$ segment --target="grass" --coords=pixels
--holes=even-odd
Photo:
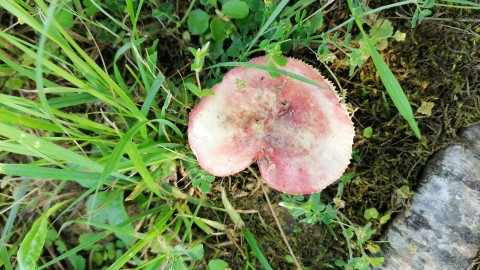
[[[373,254],[379,246],[375,240],[393,214],[407,207],[422,166],[432,152],[453,140],[457,129],[480,121],[478,62],[480,52],[473,49],[480,40],[477,26],[466,23],[433,20],[457,17],[480,20],[476,13],[480,6],[470,1],[405,1],[383,6],[373,1],[371,9],[349,0],[348,7],[329,1],[264,1],[233,1],[240,11],[248,3],[247,14],[216,14],[215,9],[222,11],[222,1],[161,2],[145,0],[107,1],[42,1],[3,0],[0,4],[0,150],[0,219],[0,267],[7,269],[97,269],[227,269],[284,269],[295,268],[314,269],[337,268],[364,269],[370,264],[382,263]],[[276,60],[283,55],[301,58],[318,67],[320,62],[325,66],[321,73],[335,79],[353,109],[357,132],[352,165],[345,177],[322,193],[304,197],[286,196],[265,188],[256,174],[255,166],[237,175],[216,180],[200,169],[186,141],[188,112],[229,67],[240,66],[259,68],[311,83],[305,78],[270,67],[260,67],[246,62],[248,58],[265,53]],[[197,25],[189,26],[188,21],[198,9],[205,13]],[[434,102],[430,116],[419,112],[422,102]],[[444,38],[461,45],[451,51]],[[406,12],[399,19],[383,20],[401,12]],[[437,27],[443,27],[444,35],[436,37]],[[231,16],[215,22],[219,28],[212,27],[211,20]],[[407,38],[401,43],[402,34],[393,30],[405,31]],[[191,29],[202,24],[207,24],[207,29]],[[420,26],[411,31],[412,19]],[[370,135],[361,136],[368,127]]]

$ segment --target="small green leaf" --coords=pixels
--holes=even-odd
[[[202,259],[204,255],[204,249],[202,244],[199,244],[194,246],[187,249],[186,247],[181,244],[179,244],[172,249],[172,252],[173,256],[180,257],[181,255],[185,255],[189,257],[192,260],[196,261]]]
[[[22,88],[24,84],[25,81],[22,79],[17,77],[14,77],[10,78],[5,82],[4,87],[6,89],[12,90],[16,90]]]
[[[374,45],[376,49],[380,51],[386,49],[388,46],[388,42],[386,38],[382,39],[378,39],[375,45]]]
[[[174,11],[174,6],[172,3],[166,2],[167,3],[162,3],[152,11],[152,16],[162,21],[163,20],[168,20],[168,19],[173,17]]]
[[[285,66],[287,64],[288,60],[287,58],[282,55],[275,55],[274,54],[273,59],[277,65],[281,66]]]
[[[425,2],[424,0],[422,7],[425,8],[430,8],[434,7],[436,3],[435,2],[437,1],[433,0],[426,0]]]
[[[269,44],[269,40],[264,40],[259,43],[259,48],[263,50],[265,50]]]
[[[211,183],[215,182],[215,177],[211,175],[203,170],[198,168],[194,168],[190,169],[190,175],[193,180],[192,181],[192,185],[195,187],[199,187],[202,192],[205,193],[209,192],[211,189]]]
[[[92,17],[96,15],[99,10],[94,4],[92,4],[91,0],[83,0],[83,4],[86,8],[85,13],[87,16],[92,16]]]
[[[407,199],[414,195],[413,194],[413,193],[408,186],[405,185],[396,190],[396,194],[401,198],[403,199]]]
[[[224,270],[228,269],[229,266],[228,263],[220,259],[217,259],[213,260],[208,263],[208,267],[207,270]]]
[[[369,57],[370,56],[368,46],[367,46],[365,41],[361,41],[359,42],[360,46],[358,49],[354,49],[350,54],[350,59],[347,60],[347,64],[351,66],[349,73],[350,77],[353,73],[356,67],[361,66]]]
[[[67,249],[66,245],[63,241],[59,240],[56,240],[55,243],[56,248],[59,252],[63,253],[67,251]]]
[[[86,259],[82,256],[75,254],[68,257],[68,260],[73,267],[74,270],[85,270],[86,266]]]
[[[432,110],[435,104],[432,102],[430,102],[422,101],[421,105],[417,110],[417,112],[423,114],[427,116],[431,116],[432,114]]]
[[[367,262],[373,266],[377,267],[381,267],[384,261],[384,257],[368,257],[367,255],[366,260]]]
[[[32,270],[36,269],[36,262],[39,258],[42,252],[48,232],[48,218],[57,210],[64,205],[70,201],[64,201],[59,203],[58,203],[49,209],[35,221],[31,228],[22,241],[20,245],[19,249],[17,253],[18,269],[23,270]]]
[[[68,29],[70,29],[73,27],[74,23],[73,17],[73,13],[67,10],[68,7],[64,6],[63,8],[59,10],[55,16],[55,19],[64,27]]]
[[[208,28],[209,24],[208,23],[209,19],[209,15],[205,12],[202,10],[195,10],[191,12],[187,22],[190,33],[194,35],[200,35],[204,33]]]
[[[368,269],[368,264],[364,258],[360,258],[356,257],[358,258],[351,258],[348,262],[348,266],[352,267],[352,269]]]
[[[284,28],[280,27],[278,27],[276,31],[272,37],[269,39],[273,40],[277,40],[284,37],[285,33],[285,32]],[[268,45],[269,40],[265,40],[261,42],[263,42],[266,41]],[[265,46],[263,48],[261,47],[260,47],[262,50]]]
[[[422,20],[426,17],[432,14],[432,11],[428,9],[425,9],[420,11]]]
[[[367,220],[373,218],[377,218],[379,214],[376,208],[368,208],[370,209],[366,209],[364,213],[364,216]]]
[[[212,33],[212,36],[215,41],[220,42],[224,41],[226,38],[226,29],[225,22],[222,20],[215,18],[210,22],[210,29]]]
[[[348,264],[344,261],[340,259],[336,259],[338,260],[335,260],[335,264],[336,266],[343,267],[347,265]]]
[[[319,30],[323,25],[323,18],[324,20],[323,13],[321,12],[317,12],[309,21],[310,25],[307,28],[307,33],[309,34],[313,34]]]
[[[215,93],[210,89],[203,89],[200,93],[200,97],[209,96],[215,95]]]
[[[204,251],[203,244],[198,244],[188,249],[187,255],[193,260],[198,260],[202,259],[204,255]]]
[[[124,205],[123,200],[124,196],[122,191],[110,191],[106,192],[99,192],[96,194],[90,196],[87,201],[87,213],[92,217],[92,221],[100,223],[106,223],[108,220],[108,224],[114,226],[119,224],[123,222],[129,218]],[[115,235],[120,239],[126,243],[124,244],[131,245],[133,242],[133,237],[129,235],[124,234],[115,232]],[[129,224],[121,227],[130,231],[134,231],[133,225]]]
[[[285,255],[284,257],[286,262],[292,264],[294,263],[294,260],[292,256],[290,255]]]
[[[392,211],[388,211],[386,214],[381,217],[379,221],[380,221],[381,224],[384,224],[388,222],[391,218]]]
[[[198,86],[193,83],[189,82],[185,83],[185,85],[191,92],[195,94],[195,95],[200,97],[201,94],[199,89]]]
[[[191,66],[191,69],[196,72],[200,72],[202,70],[206,56],[208,55],[208,50],[210,43],[210,41],[209,41],[203,45],[202,48],[198,48],[196,49],[189,47],[188,48],[190,51],[195,57],[194,61]]]
[[[393,35],[393,27],[391,21],[387,19],[378,19],[380,20],[376,20],[374,24],[370,30],[370,36],[378,39],[382,39],[387,38]]]
[[[211,189],[211,185],[207,182],[201,182],[200,185],[200,189],[202,192],[203,193],[208,193]]]
[[[397,30],[394,35],[394,38],[395,40],[400,42],[405,40],[406,36],[406,33],[400,32],[402,31]]]
[[[372,127],[368,127],[364,129],[363,132],[363,136],[368,139],[369,138],[371,138],[373,134],[373,130]]]
[[[366,248],[369,252],[373,254],[377,253],[381,251],[381,249],[379,245],[372,243],[368,243],[366,246]]]
[[[281,75],[277,72],[271,71],[269,71],[269,75],[273,78],[277,78]],[[276,66],[274,62],[272,60],[269,64],[269,67],[274,68],[276,68]]]
[[[344,230],[345,236],[347,239],[351,239],[354,235],[354,229],[355,228],[351,227],[350,228],[345,231]]]
[[[241,19],[247,17],[249,13],[249,9],[247,3],[244,2],[239,0],[231,0],[223,5],[222,8],[222,13],[227,16],[231,18],[237,19]]]
[[[414,13],[412,17],[411,24],[412,24],[412,28],[415,28],[419,23],[419,16],[420,12],[419,8],[417,8]]]

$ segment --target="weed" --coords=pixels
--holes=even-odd
[[[341,177],[339,188],[336,197],[328,204],[321,202],[321,193],[312,194],[307,201],[302,194],[293,196],[282,195],[283,200],[279,205],[286,208],[293,216],[301,218],[298,222],[310,224],[322,223],[326,225],[328,229],[337,240],[337,236],[335,233],[334,226],[339,226],[347,244],[349,251],[349,258],[347,262],[340,259],[335,260],[335,265],[351,269],[368,269],[372,266],[378,267],[382,265],[384,257],[370,257],[365,251],[365,247],[369,247],[369,250],[377,249],[378,246],[371,241],[372,236],[377,232],[371,229],[372,223],[367,223],[364,227],[356,225],[340,212],[340,209],[344,207],[344,203],[341,199],[344,185],[349,183],[356,175],[352,174]],[[365,215],[366,219],[379,217],[376,209],[372,208],[365,211]],[[354,256],[358,252],[362,257]]]

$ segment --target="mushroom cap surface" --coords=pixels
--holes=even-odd
[[[354,133],[354,127],[346,107],[336,92],[333,85],[328,81],[315,69],[301,61],[293,58],[288,58],[287,65],[277,68],[299,75],[317,83],[320,87],[280,74],[276,79],[266,71],[254,68],[237,67],[231,70],[224,76],[223,81],[211,88],[215,95],[203,97],[190,114],[188,128],[188,140],[192,150],[204,170],[216,176],[228,176],[242,171],[256,160],[262,176],[269,186],[279,191],[292,194],[310,194],[320,191],[337,180],[343,173],[350,162]],[[248,62],[268,66],[264,55]]]

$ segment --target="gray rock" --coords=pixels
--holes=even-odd
[[[447,270],[468,269],[472,261],[476,257],[480,247],[480,125],[465,128],[460,137],[464,140],[464,143],[450,146],[435,154],[426,166],[420,187],[413,197],[409,216],[402,215],[397,218],[387,230],[385,237],[387,242],[383,248],[385,259],[383,269],[401,270],[414,269],[443,269]]]

